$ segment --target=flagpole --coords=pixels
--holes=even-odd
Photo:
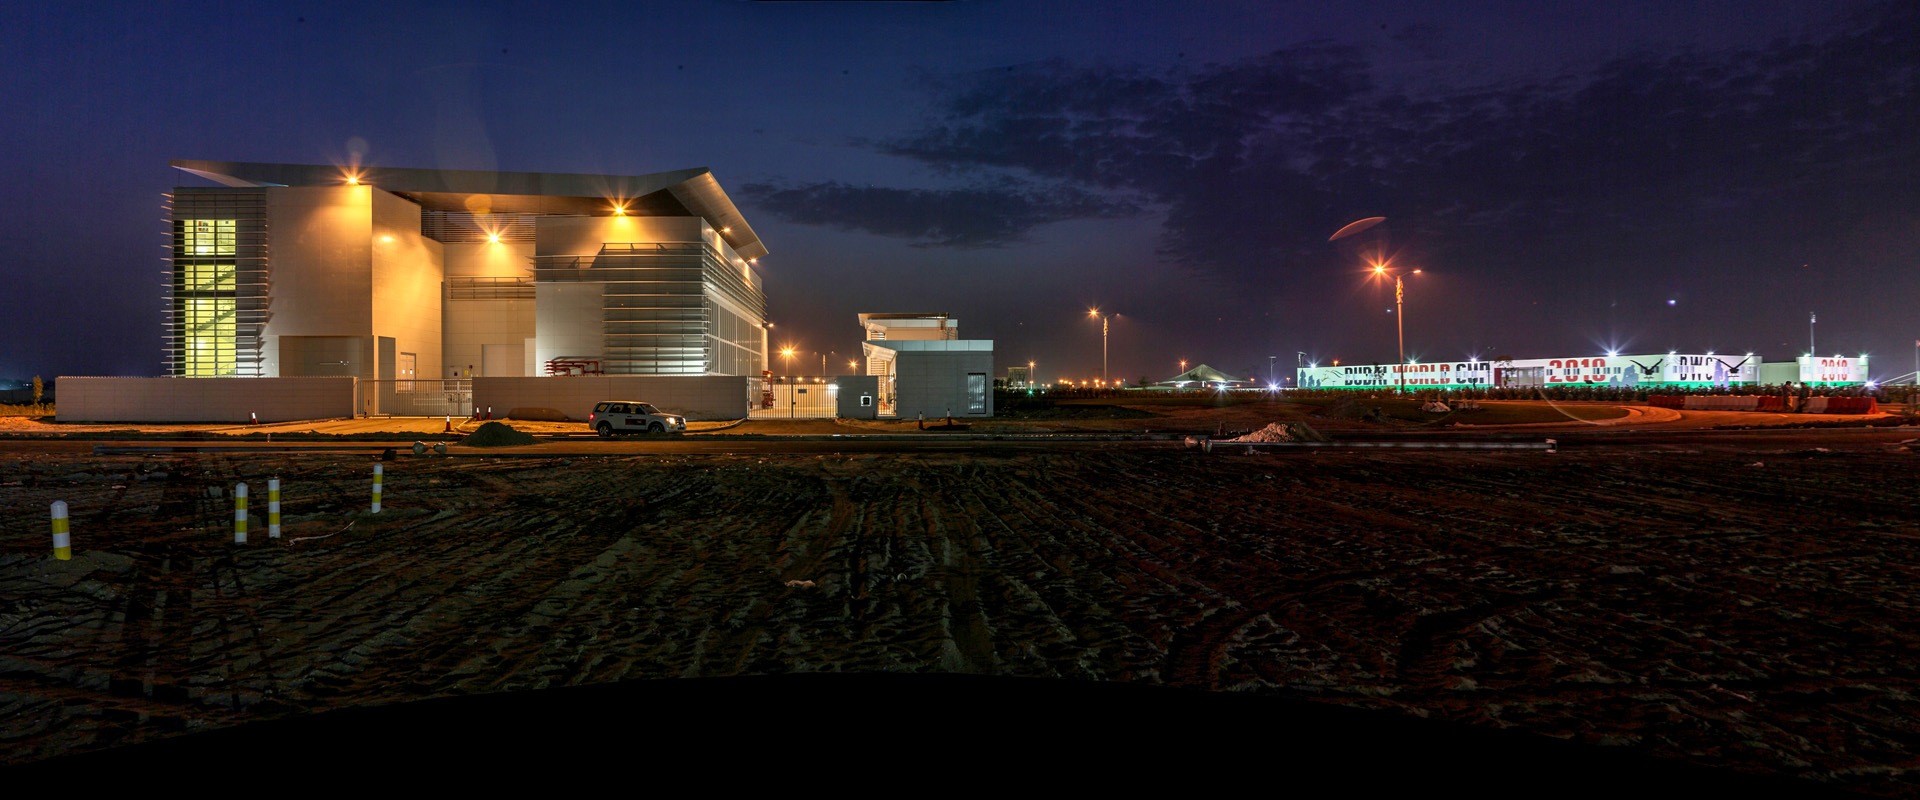
[[[1817,320],[1817,314],[1810,312],[1809,330],[1810,342],[1810,348],[1809,357],[1817,357],[1817,345],[1815,344],[1814,325]]]

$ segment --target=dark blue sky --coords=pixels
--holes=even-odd
[[[1390,292],[1363,282],[1357,246],[1383,246],[1425,272],[1409,288],[1408,351],[1428,361],[1490,354],[1551,358],[1620,349],[1754,351],[1774,361],[1805,351],[1808,311],[1819,311],[1821,351],[1874,354],[1881,378],[1911,369],[1920,292],[1920,11],[1912,2],[1614,2],[1574,11],[1543,3],[624,3],[543,10],[536,4],[41,4],[14,10],[0,32],[0,121],[10,153],[0,164],[0,256],[11,278],[0,292],[0,374],[155,374],[161,362],[162,192],[195,181],[164,166],[169,158],[316,163],[351,159],[388,166],[632,174],[710,166],[772,250],[762,262],[780,345],[855,352],[857,311],[949,311],[969,338],[995,338],[1001,367],[1036,359],[1045,378],[1097,375],[1101,350],[1088,305],[1114,311],[1112,375],[1167,377],[1181,358],[1235,372],[1301,351],[1354,363],[1394,358]],[[1344,222],[1381,214],[1390,221],[1346,248],[1325,241]]]

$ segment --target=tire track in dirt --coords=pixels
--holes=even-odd
[[[1920,487],[1905,453],[1834,456],[1873,503],[1848,504],[1846,480],[1816,469],[1737,468],[1752,456],[1569,451],[1554,459],[1427,455],[1199,458],[1179,451],[766,458],[725,456],[554,461],[398,461],[389,516],[359,516],[365,463],[306,461],[282,470],[303,532],[329,533],[359,518],[351,532],[291,546],[226,547],[178,503],[200,485],[266,469],[239,463],[173,482],[126,484],[118,526],[66,574],[44,560],[43,500],[56,493],[97,504],[119,480],[58,480],[71,466],[0,467],[0,483],[20,480],[17,515],[0,515],[0,737],[13,753],[41,753],[167,734],[153,719],[200,726],[418,696],[648,677],[846,669],[969,670],[1278,692],[1594,740],[1605,738],[1680,758],[1836,778],[1851,786],[1895,786],[1875,765],[1900,764],[1920,705],[1911,654],[1920,651],[1913,516],[1896,503]]]

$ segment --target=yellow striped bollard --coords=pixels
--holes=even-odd
[[[71,560],[71,552],[68,513],[68,505],[63,501],[54,501],[51,505],[51,518],[52,534],[55,559],[63,561]]]
[[[248,515],[248,486],[244,483],[237,483],[234,492],[235,503],[234,522],[234,543],[243,544],[247,542]]]
[[[379,513],[381,509],[381,502],[384,464],[375,462],[373,475],[372,492],[371,513]]]
[[[269,481],[268,516],[268,532],[270,538],[280,538],[280,480],[272,477]]]

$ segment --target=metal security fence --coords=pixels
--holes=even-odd
[[[779,418],[830,418],[838,415],[837,401],[838,385],[834,377],[798,377],[784,376],[766,379],[761,382],[760,402],[754,404],[751,413],[752,418],[772,419]]]
[[[473,393],[471,380],[363,380],[356,383],[355,412],[360,416],[444,416],[465,417],[473,414]]]

